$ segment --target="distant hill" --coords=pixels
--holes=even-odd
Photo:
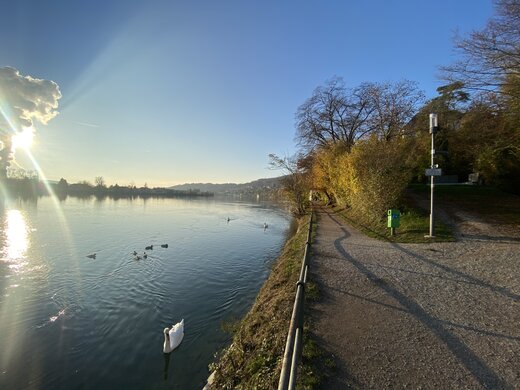
[[[199,190],[203,192],[211,192],[215,194],[251,194],[273,192],[281,188],[281,181],[282,177],[275,178],[265,178],[246,183],[239,184],[233,183],[216,184],[210,183],[188,183],[170,187],[171,189],[178,190]]]

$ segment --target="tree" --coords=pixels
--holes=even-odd
[[[460,128],[452,135],[451,149],[460,171],[467,173],[474,172],[480,172],[486,183],[498,186],[503,189],[515,192],[520,192],[520,132],[509,124],[507,112],[501,106],[496,104],[495,96],[480,96],[479,99],[474,100],[462,119]]]
[[[413,140],[414,147],[413,148],[412,157],[415,161],[409,165],[414,167],[414,177],[420,181],[424,178],[424,169],[430,165],[431,160],[431,137],[429,134],[429,113],[438,113],[440,131],[436,135],[435,142],[437,151],[436,160],[443,169],[443,172],[458,174],[464,173],[457,170],[459,166],[451,158],[453,154],[450,147],[454,141],[454,135],[460,127],[462,118],[467,110],[470,99],[470,95],[464,90],[462,83],[458,82],[441,86],[437,88],[438,96],[426,102],[403,128],[402,134]]]
[[[357,143],[348,154],[341,157],[342,164],[342,170],[339,176],[340,183],[349,189],[345,193],[346,198],[344,203],[351,207],[361,220],[370,220],[379,222],[389,208],[396,207],[411,177],[411,171],[409,163],[410,149],[410,140],[398,138],[388,141],[380,139],[374,134],[370,138]]]
[[[325,86],[320,86],[315,89],[312,96],[299,107],[296,114],[296,125],[297,129],[296,140],[305,150],[309,151],[318,146],[326,146],[332,143],[342,142],[349,148],[360,138],[371,130],[363,126],[371,114],[373,109],[370,105],[370,97],[368,93],[368,85],[362,85],[352,90],[346,89],[343,80],[338,76],[326,82]]]
[[[308,185],[313,191],[317,191],[317,194],[322,194],[325,196],[327,204],[333,204],[335,200],[333,189],[333,184],[331,178],[332,167],[335,162],[335,156],[334,151],[338,149],[340,145],[330,145],[330,147],[323,147],[317,148],[305,156],[303,160],[301,160],[300,165],[305,167],[308,177]]]
[[[281,170],[286,174],[282,179],[283,188],[286,195],[293,207],[293,213],[298,216],[304,215],[308,204],[308,197],[309,189],[307,183],[305,170],[299,163],[301,156],[285,157],[280,157],[274,154],[269,154],[269,165],[271,169]]]
[[[99,176],[95,177],[95,186],[99,188],[106,187],[106,184],[104,178],[102,176]]]
[[[520,0],[495,0],[496,14],[487,24],[483,30],[473,32],[465,39],[457,38],[455,43],[456,49],[462,56],[461,60],[449,66],[441,67],[443,78],[451,82],[462,82],[466,88],[483,91],[493,91],[520,99],[520,89],[514,87],[518,80],[520,72]]]
[[[462,59],[454,64],[443,68],[445,79],[452,81],[460,81],[466,89],[485,91],[486,107],[480,104],[473,106],[465,125],[467,134],[476,130],[484,134],[494,133],[490,138],[479,139],[478,146],[469,154],[473,159],[471,165],[485,176],[488,183],[497,185],[504,189],[520,193],[520,126],[520,0],[495,0],[496,13],[483,30],[474,32],[464,39],[457,39],[456,48],[462,54]],[[497,123],[496,127],[484,128],[491,123]],[[490,117],[489,111],[494,111]]]
[[[385,141],[389,141],[399,135],[400,135],[404,127],[413,117],[418,109],[418,105],[424,101],[424,96],[423,92],[417,89],[417,83],[408,80],[404,80],[394,84],[390,83],[374,83],[366,84],[370,100],[369,104],[372,108],[369,120],[369,128],[378,135],[378,138]]]
[[[367,138],[372,133],[377,133],[378,137],[387,141],[397,136],[405,125],[413,116],[424,99],[423,93],[417,89],[417,84],[408,80],[404,80],[394,84],[390,83],[364,83],[353,89],[345,88],[343,80],[339,78],[333,78],[324,85],[316,88],[311,97],[299,107],[296,115],[297,125],[296,141],[308,152],[317,147],[328,147],[333,144],[343,143],[349,151],[359,139]]]

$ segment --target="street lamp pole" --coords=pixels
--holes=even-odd
[[[434,135],[438,130],[438,125],[437,114],[431,113],[429,116],[429,131],[431,135],[431,169],[435,169],[435,164],[434,160],[435,156]],[[434,180],[435,176],[431,174],[431,190],[430,213],[430,218],[429,237],[435,237],[434,214]]]

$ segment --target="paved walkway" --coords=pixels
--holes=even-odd
[[[520,388],[520,235],[493,235],[487,230],[485,235],[473,230],[456,243],[408,244],[394,244],[369,238],[343,223],[341,218],[326,210],[319,210],[318,215],[318,228],[310,263],[311,279],[317,281],[323,298],[311,307],[311,331],[325,349],[335,357],[337,373],[323,387],[327,389],[364,388],[426,388],[430,389],[467,388]]]

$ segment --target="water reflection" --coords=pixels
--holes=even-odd
[[[26,259],[30,241],[30,230],[27,224],[25,215],[19,210],[15,209],[9,210],[2,210],[2,220],[1,227],[2,233],[1,242],[2,246],[1,253],[0,265],[6,265],[0,268],[0,310],[0,326],[3,343],[0,354],[0,366],[5,370],[12,357],[17,351],[17,347],[21,345],[23,339],[17,327],[11,325],[15,323],[19,324],[21,315],[19,308],[23,306],[23,296],[15,292],[20,286],[20,280],[17,276],[11,277],[12,271],[16,274],[27,264]],[[7,272],[8,268],[11,272]]]
[[[29,230],[24,216],[20,210],[16,210],[8,210],[5,215],[4,227],[5,237],[5,245],[2,252],[3,258],[6,262],[11,262],[10,268],[14,269],[18,269],[24,264],[20,261],[25,258],[29,245]]]
[[[225,316],[242,316],[250,305],[280,248],[288,223],[287,214],[266,204],[215,200],[143,199],[113,200],[108,198],[96,204],[95,198],[81,200],[69,196],[57,212],[52,198],[41,198],[37,205],[14,201],[0,209],[0,389],[33,388],[123,388],[127,389],[158,388],[186,389],[195,388],[207,378],[207,368],[215,351],[223,346],[228,336],[220,332],[220,322]],[[182,313],[193,324],[186,336],[184,347],[161,358],[155,328]],[[129,254],[135,249],[140,252],[153,243],[158,244],[146,261],[135,262]],[[98,251],[98,260],[86,259],[84,255]],[[263,222],[268,220],[269,228],[263,232]],[[169,248],[160,248],[162,243],[169,243]]]
[[[167,381],[168,377],[168,371],[170,362],[171,354],[172,353],[164,353],[164,381]]]

